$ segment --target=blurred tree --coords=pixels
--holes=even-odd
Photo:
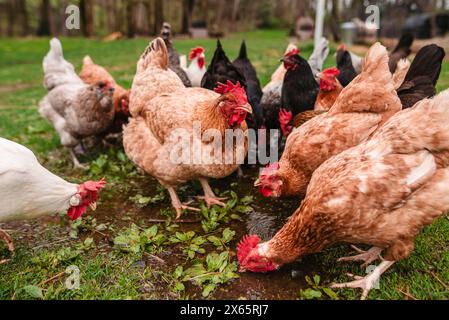
[[[128,28],[127,32],[127,36],[130,38],[134,37],[135,35],[134,15],[134,1],[132,0],[128,0],[125,2],[126,6],[126,14],[127,28]]]
[[[81,24],[81,28],[84,36],[86,37],[90,37],[94,35],[94,22],[93,1],[91,0],[80,0],[79,7],[80,5]]]
[[[163,0],[155,0],[154,17],[154,33],[157,34],[158,34],[161,28],[164,21],[164,11]]]
[[[19,19],[19,24],[21,28],[21,36],[27,36],[29,33],[29,27],[28,14],[25,0],[17,0],[16,3],[16,9],[17,15]]]
[[[184,34],[188,34],[192,23],[192,17],[193,11],[195,4],[195,0],[182,0],[183,9],[182,16],[182,27],[181,32]]]
[[[340,13],[339,0],[332,0],[331,24],[331,29],[333,38],[335,42],[340,42],[341,38],[340,37],[340,28],[341,20]]]
[[[51,35],[51,28],[50,24],[52,12],[49,0],[42,0],[40,8],[40,18],[39,25],[37,31],[37,35],[40,36],[47,36]]]

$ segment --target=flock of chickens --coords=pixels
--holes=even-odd
[[[425,46],[419,51],[411,64],[407,59],[411,52],[413,36],[405,34],[391,53],[379,43],[373,45],[362,59],[340,45],[336,55],[337,67],[321,70],[329,52],[328,41],[322,38],[308,61],[301,56],[298,48],[290,44],[271,80],[263,89],[243,43],[238,57],[233,63],[228,59],[219,40],[211,63],[206,70],[204,49],[194,47],[189,56],[190,64],[174,50],[169,23],[163,25],[161,37],[152,41],[140,57],[131,90],[126,90],[118,85],[107,71],[86,57],[79,76],[63,56],[61,43],[56,38],[50,41],[51,48],[43,62],[45,88],[49,91],[39,104],[39,112],[53,124],[76,167],[81,166],[76,154],[85,150],[82,139],[94,136],[99,140],[123,132],[123,143],[126,154],[137,166],[158,180],[168,191],[178,219],[184,210],[199,211],[178,199],[176,187],[190,180],[199,180],[204,190],[203,200],[209,205],[224,206],[223,199],[216,197],[207,180],[227,177],[239,169],[239,164],[174,164],[169,155],[178,142],[170,133],[179,127],[188,131],[192,140],[198,139],[193,133],[193,123],[200,120],[203,131],[216,128],[224,135],[224,130],[280,129],[283,139],[281,160],[262,169],[255,185],[265,197],[304,197],[299,207],[284,226],[271,240],[264,242],[256,235],[245,236],[236,248],[241,271],[264,272],[272,271],[307,254],[318,252],[330,245],[341,242],[371,245],[372,249],[365,252],[357,248],[358,254],[338,261],[361,261],[366,265],[380,259],[381,263],[367,276],[335,287],[362,288],[364,299],[382,274],[397,261],[408,257],[413,250],[414,240],[419,231],[449,209],[449,89],[435,96],[445,51],[436,45]],[[0,137],[0,200],[0,222],[29,218],[64,211],[72,219],[77,219],[90,207],[95,210],[97,194],[105,185],[105,181],[71,184],[45,170],[29,149]],[[191,144],[200,143],[205,152],[213,152],[210,141],[200,140]],[[224,159],[227,152],[248,152],[248,144],[221,153]],[[22,203],[8,201],[17,191],[25,195]],[[10,236],[0,229],[0,237],[14,250]]]

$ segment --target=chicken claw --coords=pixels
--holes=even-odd
[[[175,189],[172,187],[168,187],[167,189],[169,192],[171,198],[172,204],[172,205],[176,211],[177,215],[176,216],[176,220],[177,220],[181,217],[182,213],[183,210],[187,210],[196,212],[200,212],[200,209],[188,206],[190,203],[182,204],[177,194]]]
[[[360,266],[365,267],[366,267],[376,260],[381,259],[382,261],[382,257],[380,255],[382,251],[382,249],[377,247],[373,247],[367,251],[362,250],[358,248],[355,246],[351,245],[351,246],[355,251],[359,253],[358,255],[340,258],[336,261],[340,262],[351,261],[361,261],[365,262]]]
[[[6,244],[10,252],[14,252],[15,249],[14,246],[12,239],[9,234],[4,231],[5,230],[0,229],[0,239],[2,239]],[[4,260],[0,260],[0,264],[3,264],[9,261],[8,259]]]
[[[204,192],[205,195],[201,197],[196,197],[205,201],[208,207],[212,205],[218,205],[223,207],[227,205],[221,201],[223,201],[227,199],[228,198],[220,198],[216,197],[209,184],[207,180],[205,179],[199,179],[200,182],[203,188]]]
[[[211,197],[205,196],[198,196],[197,199],[204,200],[206,203],[208,208],[209,208],[213,205],[217,205],[223,207],[227,205],[223,202],[221,202],[228,199],[226,198]]]
[[[73,162],[74,168],[75,169],[87,170],[89,168],[86,166],[81,164],[78,159],[74,150],[72,149],[69,150],[69,151],[71,158]]]
[[[350,275],[357,280],[351,282],[339,284],[332,284],[329,288],[361,288],[363,291],[361,298],[361,300],[366,300],[371,289],[373,289],[380,279],[381,275],[395,263],[394,261],[384,261],[378,266],[370,273],[365,277],[356,276]]]
[[[182,212],[183,210],[188,211],[200,212],[201,210],[197,208],[187,206],[187,205],[182,204],[180,207],[175,207],[176,212],[177,214],[175,220],[179,220],[182,214]]]

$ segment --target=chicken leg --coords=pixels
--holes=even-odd
[[[81,164],[78,159],[75,153],[74,149],[69,149],[69,152],[74,165],[74,168],[77,169],[83,169],[83,170],[87,169],[87,167]]]
[[[200,212],[200,209],[192,207],[190,207],[186,204],[183,204],[180,200],[177,194],[175,188],[171,187],[166,188],[168,189],[171,198],[172,204],[172,205],[175,209],[177,214],[176,217],[176,221],[180,218],[182,214],[182,210],[188,210],[196,212]]]
[[[10,252],[14,252],[15,249],[13,243],[12,239],[9,234],[5,231],[1,229],[0,230],[0,239],[4,241],[6,244]],[[0,264],[1,264],[5,263],[10,260],[0,260]]]
[[[366,267],[373,262],[377,260],[382,258],[380,255],[382,251],[382,249],[377,247],[373,247],[367,251],[362,250],[358,248],[355,246],[351,246],[355,251],[359,253],[358,255],[346,257],[343,257],[337,260],[338,262],[349,261],[363,261],[362,267]]]
[[[225,198],[220,198],[216,197],[209,184],[207,180],[203,178],[199,179],[199,180],[203,188],[205,196],[203,197],[197,197],[197,198],[205,201],[208,207],[212,205],[218,205],[223,207],[227,205],[221,201],[227,199]]]
[[[365,277],[355,276],[351,275],[357,280],[351,282],[339,284],[332,284],[329,288],[359,288],[363,289],[363,294],[362,292],[361,300],[365,300],[367,297],[371,289],[377,284],[380,279],[381,275],[392,266],[396,262],[392,261],[383,261],[369,274]]]

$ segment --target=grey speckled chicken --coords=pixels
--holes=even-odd
[[[43,63],[44,75],[44,86],[49,92],[41,101],[39,105],[39,111],[41,115],[51,121],[61,140],[61,144],[65,147],[68,148],[75,167],[81,167],[74,150],[81,142],[82,138],[100,134],[104,132],[111,124],[114,118],[114,109],[112,97],[115,90],[108,81],[100,81],[92,85],[88,85],[83,82],[74,71],[73,66],[63,58],[62,45],[58,39],[53,39],[49,42],[51,47],[49,52],[44,59]]]

